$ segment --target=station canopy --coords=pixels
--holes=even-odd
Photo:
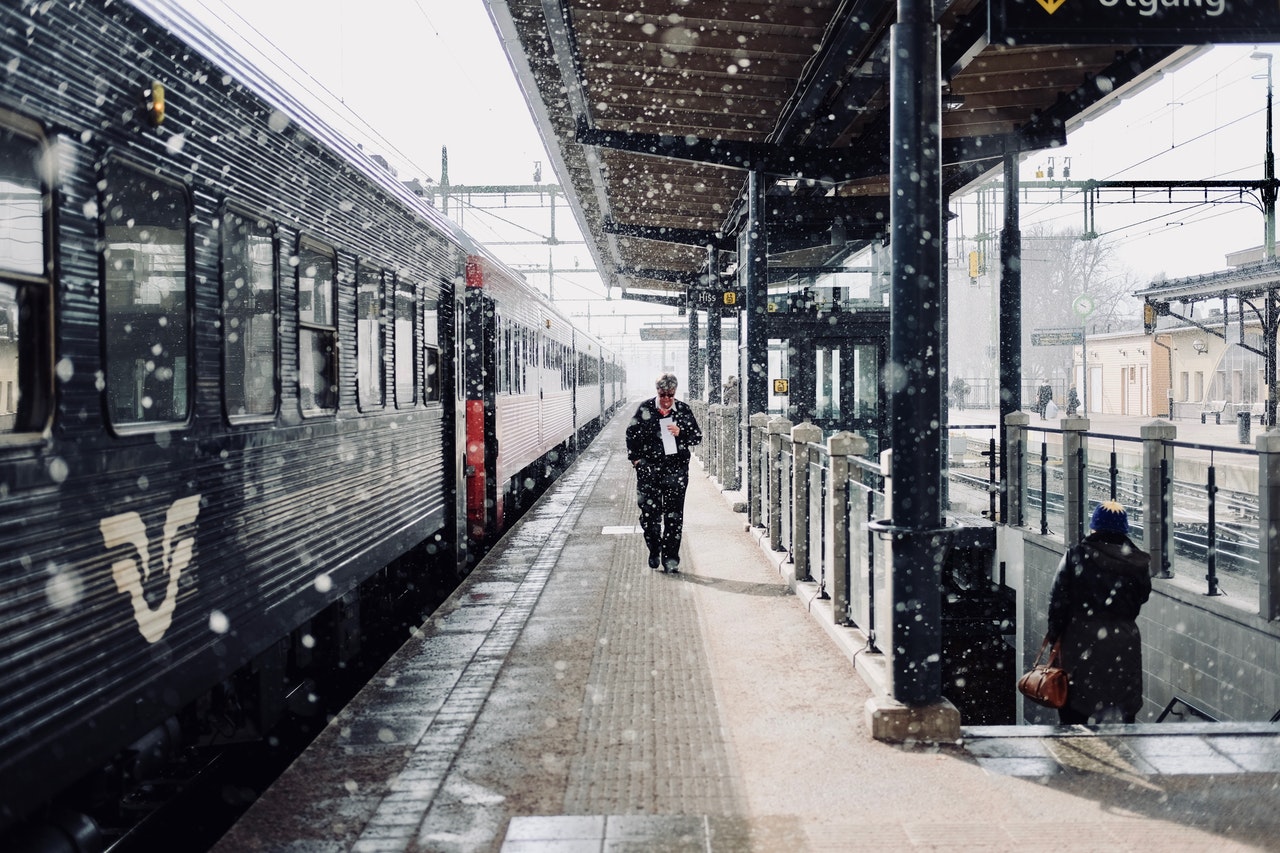
[[[872,0],[486,0],[606,285],[634,294],[675,295],[716,281],[708,276],[709,245],[720,249],[717,275],[732,265],[744,216],[748,170],[756,170],[766,178],[769,265],[795,269],[830,268],[888,234],[890,166],[890,33],[898,4]],[[934,3],[940,14],[943,196],[947,197],[1001,164],[1007,152],[1035,151],[1065,143],[1066,129],[1181,58],[1184,48],[1160,46],[1013,46],[988,43],[988,7],[985,0]]]

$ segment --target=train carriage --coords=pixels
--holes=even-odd
[[[491,540],[513,509],[517,510],[539,493],[573,454],[582,435],[598,431],[599,423],[613,413],[617,403],[604,406],[604,375],[598,366],[604,349],[598,340],[573,327],[569,319],[539,294],[532,297],[522,279],[484,255],[474,255],[468,258],[466,298],[468,324],[480,346],[467,351],[467,376],[476,377],[468,391],[466,444],[468,459],[467,509],[472,540]],[[489,375],[494,379],[483,386],[478,377]]]
[[[0,278],[0,681],[0,839],[88,773],[110,768],[116,783],[140,781],[121,756],[226,737],[259,737],[275,722],[309,666],[336,666],[356,653],[363,633],[430,568],[456,579],[506,520],[498,515],[478,542],[466,537],[468,475],[511,480],[494,457],[471,465],[468,398],[495,399],[485,363],[550,347],[550,328],[568,329],[566,361],[577,363],[571,324],[493,259],[482,262],[504,280],[500,312],[546,330],[519,342],[489,337],[476,361],[465,271],[484,252],[374,160],[341,138],[177,7],[97,1],[76,4],[19,2],[0,7]],[[572,448],[578,429],[559,394],[549,393],[545,418],[538,397],[511,423],[541,422],[537,443],[517,451],[519,428],[497,434],[508,413],[480,403],[481,442],[512,442],[515,471],[539,469],[547,447]],[[385,568],[408,553],[424,556],[403,574]],[[550,369],[534,359],[539,383]]]

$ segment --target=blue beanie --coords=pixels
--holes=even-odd
[[[1126,511],[1123,505],[1113,500],[1107,500],[1098,505],[1093,512],[1090,523],[1090,529],[1094,531],[1119,533],[1127,535],[1129,531],[1129,525]]]

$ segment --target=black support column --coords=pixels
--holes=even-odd
[[[941,332],[942,213],[940,159],[940,61],[938,27],[933,23],[931,0],[898,0],[898,20],[891,32],[891,102],[890,204],[892,279],[888,389],[893,435],[891,517],[892,547],[892,697],[907,706],[927,705],[941,700],[941,562],[945,552],[941,498]]]
[[[688,292],[686,297],[687,301],[688,323],[688,376],[687,380],[688,394],[688,399],[701,399],[703,391],[703,378],[704,374],[700,352],[698,313],[692,292]]]
[[[743,424],[747,423],[751,414],[768,412],[768,335],[766,322],[768,297],[767,290],[767,243],[764,200],[765,180],[758,171],[750,171],[748,178],[747,203],[747,223],[738,238],[739,252],[739,285],[744,297],[739,316],[739,384],[742,403],[741,415]],[[747,446],[745,458],[751,460],[753,448]],[[750,442],[750,430],[743,430]],[[756,497],[748,493],[748,502]]]
[[[1004,156],[1004,220],[1000,246],[999,317],[999,421],[1002,473],[1009,470],[1006,443],[1003,439],[1006,416],[1021,409],[1021,383],[1022,363],[1021,354],[1021,239],[1019,221],[1017,154],[1012,152]],[[1008,493],[1002,489],[1000,499],[1000,522],[1018,524],[1021,520],[1008,518]],[[1087,397],[1088,376],[1083,380]],[[1001,481],[1007,485],[1009,477],[1003,476]],[[1088,410],[1087,399],[1084,407]]]
[[[712,293],[712,301],[707,313],[707,343],[706,347],[707,361],[707,403],[712,404],[722,403],[722,391],[720,378],[722,371],[721,309],[722,295],[720,288],[718,249],[714,246],[708,246],[708,286]]]

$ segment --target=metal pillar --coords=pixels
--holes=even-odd
[[[999,403],[1000,423],[1005,424],[1009,415],[1021,410],[1021,239],[1019,223],[1017,152],[1005,154],[1004,167],[1004,222],[1001,237],[1001,270],[999,286]],[[1010,462],[1007,447],[1002,445],[1001,452],[1002,479],[1007,483]],[[1009,498],[1002,488],[1000,504],[1002,522],[1008,522]],[[1088,411],[1087,369],[1082,381],[1084,411]]]
[[[721,358],[722,345],[721,336],[721,315],[720,298],[715,298],[707,311],[707,343],[706,347],[707,363],[707,400],[709,404],[723,402],[721,382],[722,367]],[[719,270],[718,251],[715,246],[708,246],[708,279],[711,283],[712,291],[715,296],[719,297]]]
[[[941,700],[941,562],[945,554],[941,497],[942,454],[939,427],[941,422],[940,277],[942,266],[942,217],[939,126],[941,121],[939,36],[930,0],[898,0],[898,20],[891,32],[891,100],[890,207],[892,274],[889,383],[894,449],[894,479],[891,502],[892,560],[892,698],[906,705],[925,705]]]
[[[744,301],[739,316],[739,390],[743,414],[760,412],[767,413],[769,409],[767,307],[767,242],[765,216],[765,179],[761,173],[752,170],[748,175],[747,206],[747,224],[739,236],[739,279]],[[750,446],[744,448],[747,458],[751,458]]]
[[[704,380],[699,337],[698,312],[691,294],[689,294],[687,310],[689,327],[688,334],[688,393],[689,399],[702,399]]]

